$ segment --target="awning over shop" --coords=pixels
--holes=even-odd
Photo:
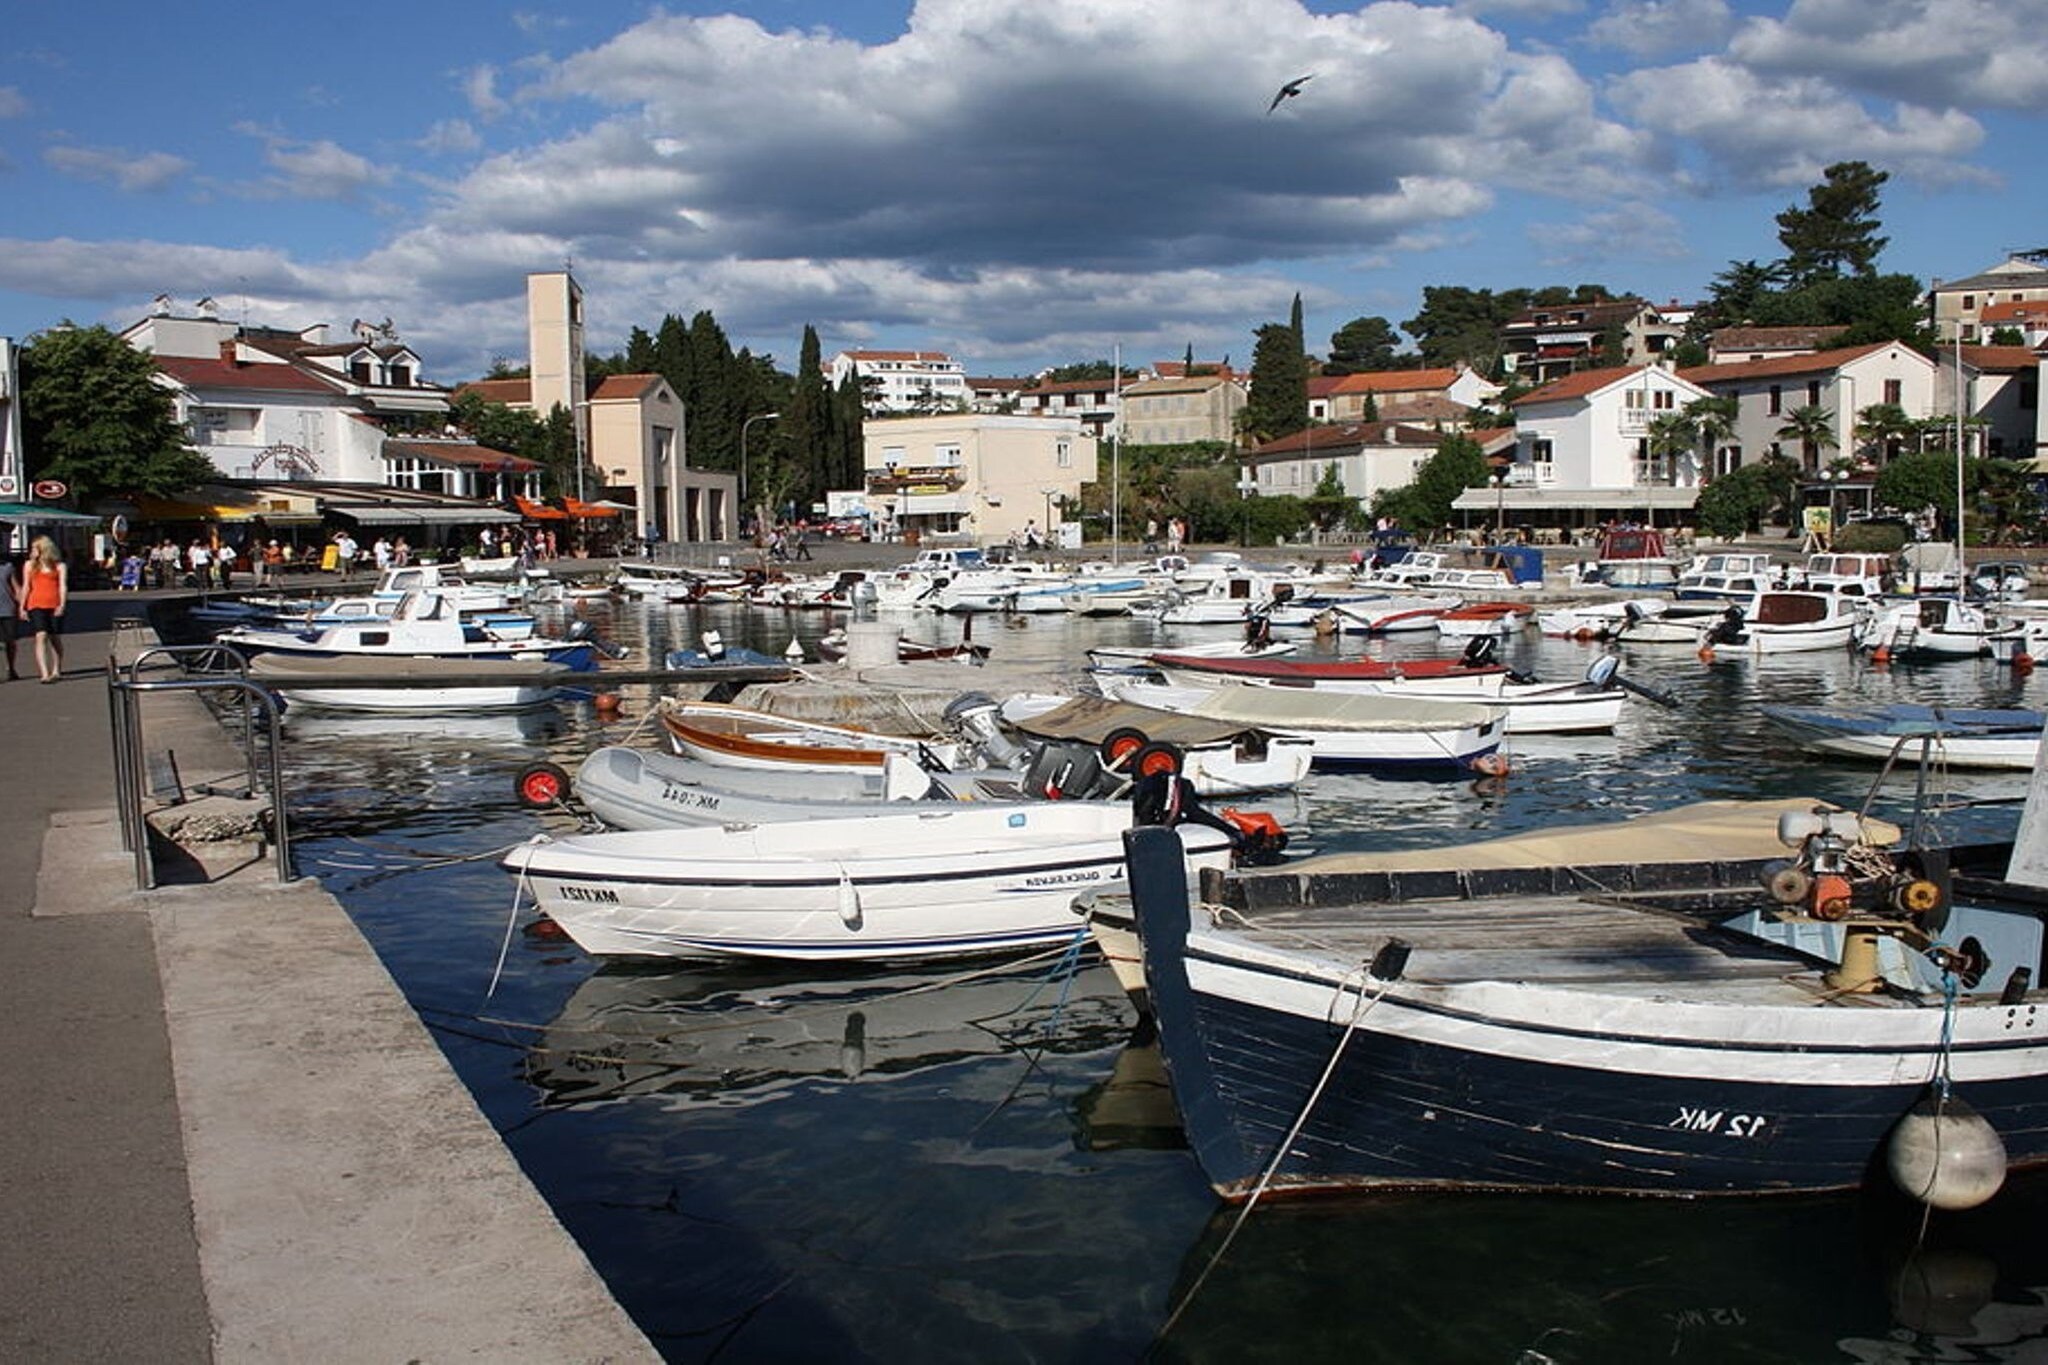
[[[492,523],[515,523],[522,519],[518,514],[493,507],[457,507],[386,503],[371,504],[330,501],[325,504],[326,512],[350,518],[361,525],[468,525]]]
[[[515,496],[513,501],[521,516],[529,520],[569,520],[569,512],[524,498]]]
[[[1699,488],[1658,485],[1613,489],[1564,489],[1509,485],[1500,489],[1490,486],[1466,490],[1451,503],[1454,510],[1474,512],[1532,513],[1574,511],[1603,511],[1621,514],[1654,511],[1688,511],[1696,505]]]
[[[609,518],[618,516],[619,512],[615,507],[582,501],[572,496],[565,496],[563,500],[568,515],[581,519]]]
[[[104,519],[99,516],[40,506],[13,502],[0,502],[0,522],[25,525],[44,524],[98,524]]]
[[[216,521],[223,523],[249,523],[261,520],[271,525],[316,524],[321,520],[317,501],[310,496],[286,496],[264,495],[229,498],[201,490],[188,499],[163,498],[144,495],[133,499],[133,517],[157,522]]]

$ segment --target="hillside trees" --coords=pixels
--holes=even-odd
[[[1238,419],[1244,433],[1258,441],[1270,441],[1308,426],[1307,391],[1308,365],[1301,334],[1301,302],[1296,295],[1290,324],[1266,324],[1257,331],[1247,402]]]
[[[1331,335],[1329,357],[1322,370],[1325,375],[1347,375],[1399,368],[1401,362],[1398,354],[1400,335],[1384,316],[1357,317],[1346,323]]]

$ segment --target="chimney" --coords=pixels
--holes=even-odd
[[[220,358],[223,363],[232,367],[238,367],[241,363],[238,358],[237,343],[235,339],[230,338],[222,340],[219,344]]]

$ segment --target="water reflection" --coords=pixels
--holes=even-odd
[[[880,1082],[973,1059],[1051,1051],[1094,1051],[1122,1036],[1126,1022],[1108,971],[1098,964],[1076,974],[1064,951],[990,966],[819,976],[816,967],[789,969],[743,964],[676,970],[605,966],[577,987],[528,1053],[528,1078],[549,1106],[571,1106],[657,1096],[676,1104],[753,1105],[807,1083]]]
[[[1222,1236],[1214,1199],[1184,1150],[1157,1060],[1104,968],[1056,981],[1046,960],[956,982],[958,970],[820,974],[810,969],[594,967],[572,944],[515,936],[500,976],[512,889],[493,852],[555,825],[513,802],[512,775],[543,756],[567,767],[643,722],[655,689],[633,688],[613,725],[584,703],[474,722],[340,718],[287,727],[298,856],[343,900],[516,1154],[612,1288],[671,1360],[1137,1360],[1151,1348],[1171,1359],[1595,1360],[1704,1359],[1804,1361],[2023,1358],[2040,1348],[2039,1191],[2022,1184],[1972,1218],[1934,1220],[1933,1251],[1898,1276],[1915,1223],[1855,1200],[1746,1204],[1396,1197],[1345,1206],[1262,1206],[1172,1332],[1153,1339]],[[1311,848],[1437,846],[1570,820],[1611,819],[1709,797],[1809,794],[1860,804],[1872,771],[1788,753],[1760,724],[1758,703],[1917,700],[2013,706],[2041,686],[1985,664],[1878,671],[1845,654],[1706,664],[1683,652],[1628,657],[1627,668],[1681,700],[1676,711],[1631,703],[1616,735],[1516,741],[1517,771],[1503,782],[1383,782],[1362,774],[1326,774],[1272,804]],[[808,648],[842,616],[602,601],[548,608],[557,631],[577,612],[644,657],[718,629],[728,642],[780,654],[793,633]],[[1087,644],[1184,643],[1216,632],[1165,633],[1146,622],[1033,618],[1022,630],[976,624],[1002,661],[1075,671]],[[1596,648],[1526,636],[1507,649],[1510,666],[1551,679],[1582,675]],[[1975,804],[1952,812],[1956,835],[2010,835],[2015,809]],[[1957,797],[2016,796],[2023,778],[1958,774]],[[921,617],[906,628],[950,640],[960,625]],[[1912,791],[1891,783],[1880,810],[1900,812]],[[959,668],[963,691],[987,675]]]
[[[2027,1229],[2048,1205],[2048,1184],[2037,1180],[1994,1219],[1945,1221],[1920,1245],[1918,1210],[1887,1196],[1686,1202],[1522,1196],[1390,1196],[1257,1207],[1217,1261],[1238,1211],[1220,1208],[1188,1250],[1173,1292],[1176,1305],[1194,1291],[1152,1352],[1159,1360],[1497,1361],[1531,1365],[1650,1361],[1881,1362],[2038,1359],[2048,1352],[2048,1255]]]

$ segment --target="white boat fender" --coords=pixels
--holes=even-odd
[[[1887,1145],[1887,1167],[1895,1183],[1908,1195],[1934,1208],[1953,1211],[1974,1208],[1988,1201],[2002,1187],[2007,1171],[2007,1153],[1998,1132],[1964,1100],[1931,1088],[1899,1121]]]
[[[847,928],[857,932],[863,927],[863,914],[857,888],[843,864],[838,865],[839,879],[837,894],[837,906],[840,917]]]

